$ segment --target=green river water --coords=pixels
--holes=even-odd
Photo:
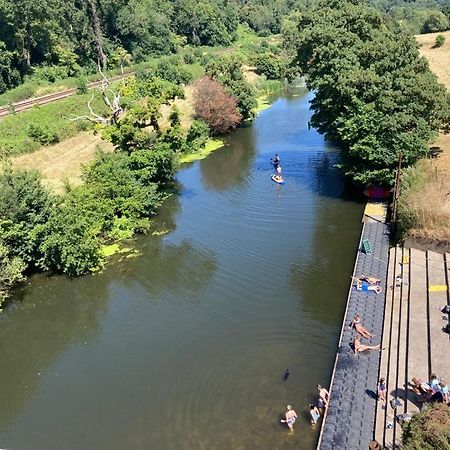
[[[133,244],[142,255],[109,264],[103,273],[71,280],[61,276],[35,276],[17,295],[17,301],[0,315],[0,448],[10,450],[71,449],[314,449],[319,432],[309,424],[308,403],[316,397],[315,384],[329,382],[361,225],[362,205],[349,199],[335,165],[339,154],[314,129],[308,130],[310,94],[303,91],[277,98],[250,126],[242,128],[226,138],[226,146],[205,159],[182,168],[178,173],[179,193],[166,200],[155,223],[156,230],[169,232],[161,236],[140,236]],[[280,153],[286,185],[280,187],[270,180],[270,158],[276,152]],[[291,403],[299,416],[293,435],[279,421],[287,403]],[[280,378],[287,367],[291,374],[286,383]]]

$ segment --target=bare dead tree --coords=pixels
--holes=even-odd
[[[103,100],[105,104],[111,112],[110,116],[105,117],[95,113],[92,107],[92,102],[95,96],[95,92],[93,92],[90,99],[87,103],[87,107],[89,111],[89,115],[83,115],[69,118],[70,121],[85,120],[105,125],[117,124],[124,111],[124,110],[121,104],[121,98],[120,91],[115,92],[110,86],[110,82],[103,72],[99,63],[98,70],[102,78],[99,88]],[[122,70],[122,84],[124,81],[124,76]]]

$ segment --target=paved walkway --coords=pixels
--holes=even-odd
[[[369,341],[362,339],[362,343],[372,345],[380,343],[382,332],[387,271],[388,265],[389,237],[388,227],[384,222],[385,207],[369,204],[366,211],[361,240],[367,239],[371,242],[372,251],[368,256],[359,250],[353,276],[364,275],[380,278],[384,294],[357,291],[351,287],[349,294],[346,312],[330,387],[331,399],[322,427],[318,448],[322,450],[335,449],[366,449],[374,434],[375,410],[375,395],[380,357],[380,351],[374,350],[355,355],[350,345],[353,341],[354,333],[348,326],[355,314],[360,314],[364,326],[376,336]]]
[[[445,305],[450,304],[450,294],[448,288],[450,254],[441,254],[397,247],[390,250],[389,271],[383,335],[383,346],[388,349],[381,354],[380,376],[386,379],[388,404],[385,408],[380,402],[377,407],[375,434],[376,439],[388,449],[398,448],[401,443],[402,431],[395,419],[395,415],[407,412],[413,414],[419,411],[419,404],[416,397],[409,388],[408,383],[414,377],[420,378],[427,382],[432,371],[450,383],[450,348],[449,335],[442,331],[448,320],[448,316],[439,311]],[[401,404],[395,411],[388,402],[395,397],[401,400]],[[402,281],[395,281],[400,276]]]

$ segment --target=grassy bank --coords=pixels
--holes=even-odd
[[[399,226],[402,238],[417,240],[426,243],[445,245],[450,245],[450,136],[441,134],[434,144],[435,158],[420,161],[413,167],[407,169],[402,173],[401,194],[399,201]],[[440,82],[450,89],[450,78],[447,67],[450,63],[450,31],[442,33],[434,33],[415,36],[420,46],[420,53],[428,60],[430,67],[438,77]],[[438,34],[445,34],[446,40],[442,47],[435,47],[435,39]]]
[[[402,175],[402,191],[399,201],[399,218],[401,238],[410,238],[432,243],[438,241],[446,245],[450,245],[450,178],[449,174],[440,170],[440,165],[434,160],[422,160],[413,167],[406,169]]]
[[[91,92],[66,98],[57,102],[35,107],[22,113],[9,115],[0,121],[0,158],[4,158],[33,152],[46,145],[57,143],[73,136],[83,130],[92,128],[92,124],[88,121],[70,121],[69,118],[79,115],[88,114],[87,103],[91,96]],[[91,105],[100,114],[107,111],[105,105],[98,94]]]

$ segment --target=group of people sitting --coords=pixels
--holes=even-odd
[[[366,275],[361,275],[358,277],[354,277],[355,282],[355,286],[358,291],[372,291],[378,294],[382,292],[381,281],[379,278],[364,276]]]
[[[309,411],[311,420],[311,424],[315,425],[318,421],[320,417],[324,412],[328,405],[329,401],[330,395],[327,389],[318,384],[317,388],[319,392],[318,397],[315,403],[310,403],[309,407],[310,409]],[[287,409],[285,414],[285,418],[281,420],[281,423],[286,423],[291,432],[293,431],[294,425],[298,416],[294,409],[293,409],[291,405],[287,405]]]
[[[438,378],[438,376],[434,373],[432,373],[428,382],[424,382],[419,378],[413,378],[410,384],[411,390],[416,394],[418,403],[431,402],[439,402],[449,404],[449,388],[444,380]]]

